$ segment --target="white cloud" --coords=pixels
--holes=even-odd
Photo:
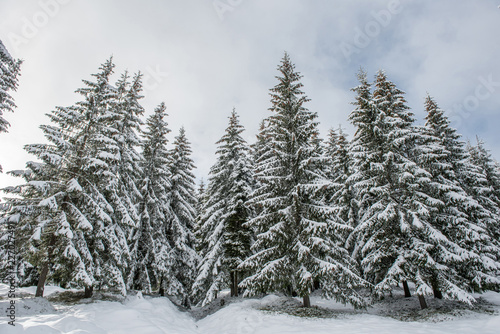
[[[104,60],[114,54],[118,74],[126,69],[132,72],[158,68],[167,74],[152,88],[145,92],[144,106],[149,114],[162,100],[167,103],[172,142],[180,127],[184,124],[188,138],[192,142],[198,177],[206,176],[214,159],[215,143],[222,135],[232,108],[236,107],[246,131],[246,139],[252,141],[262,118],[268,115],[269,100],[268,91],[275,83],[276,67],[285,50],[289,52],[298,69],[304,76],[304,89],[311,99],[309,107],[319,113],[322,134],[341,123],[348,128],[347,117],[351,109],[352,93],[348,90],[356,84],[355,75],[360,65],[366,68],[372,76],[378,68],[386,68],[390,78],[406,91],[410,105],[418,116],[422,116],[422,103],[426,90],[435,96],[442,107],[448,109],[474,92],[480,76],[492,75],[500,81],[498,62],[500,46],[496,41],[500,27],[499,12],[493,2],[401,2],[401,11],[392,16],[387,26],[380,25],[380,32],[348,62],[339,46],[343,43],[353,44],[358,28],[363,32],[369,22],[376,21],[372,13],[388,9],[390,1],[382,1],[272,0],[232,1],[234,10],[225,12],[221,20],[211,1],[68,1],[27,43],[15,48],[9,38],[9,33],[22,34],[23,18],[30,19],[41,10],[39,2],[7,0],[0,3],[0,37],[15,56],[24,59],[19,89],[15,96],[18,107],[15,114],[7,116],[12,126],[9,134],[0,134],[0,160],[5,170],[23,168],[25,161],[33,158],[23,152],[23,145],[43,140],[37,125],[47,123],[44,114],[59,105],[69,105],[79,98],[73,91],[82,86],[81,80],[90,78]],[[472,139],[478,129],[496,157],[500,157],[500,134],[492,124],[498,124],[499,87],[496,95],[482,102],[461,125],[459,131]],[[0,178],[0,187],[12,184],[15,180],[3,174]],[[44,3],[58,0],[40,0]]]

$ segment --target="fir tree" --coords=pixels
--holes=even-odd
[[[70,140],[74,150],[72,171],[79,176],[78,181],[91,200],[88,215],[92,215],[93,232],[89,241],[95,269],[94,274],[101,287],[117,287],[122,294],[126,294],[125,276],[130,258],[128,248],[126,233],[136,223],[127,210],[118,190],[119,179],[114,168],[121,160],[118,143],[115,139],[116,131],[113,127],[117,115],[114,107],[117,96],[117,91],[110,83],[110,77],[115,67],[111,58],[101,66],[101,72],[94,75],[95,81],[83,80],[87,86],[76,91],[83,96],[83,100],[70,109],[77,115],[78,121],[72,130],[74,134]],[[100,208],[100,213],[95,215],[96,206]],[[93,287],[89,287],[88,291],[89,295]]]
[[[338,225],[327,222],[332,210],[321,201],[321,191],[326,182],[323,172],[322,159],[318,150],[316,113],[308,111],[303,104],[309,101],[301,90],[300,75],[295,69],[286,53],[278,69],[280,75],[277,78],[279,82],[271,91],[272,114],[268,119],[266,133],[269,137],[267,154],[261,155],[256,163],[257,179],[260,185],[253,196],[251,203],[261,209],[256,217],[249,221],[248,226],[254,228],[258,234],[252,248],[256,252],[240,265],[240,269],[249,270],[252,274],[239,285],[247,289],[244,295],[252,295],[264,292],[277,291],[295,291],[303,300],[305,306],[310,306],[309,295],[314,288],[314,281],[321,281],[324,296],[360,307],[365,306],[364,301],[354,289],[365,284],[356,271],[355,264],[346,251],[337,242]]]
[[[197,191],[197,207],[196,212],[197,210],[197,216],[198,218],[199,217],[202,211],[202,207],[203,207],[206,201],[206,185],[203,179],[204,178],[201,178]],[[197,222],[200,220],[197,218]]]
[[[84,80],[85,87],[76,91],[84,98],[69,108],[58,107],[48,115],[53,125],[40,126],[50,144],[35,144],[26,146],[26,150],[37,157],[42,163],[28,162],[28,170],[18,174],[25,178],[26,184],[19,189],[21,199],[12,203],[12,212],[9,219],[17,215],[30,261],[40,269],[40,276],[37,295],[42,295],[46,277],[66,285],[85,286],[85,296],[91,296],[94,285],[98,283],[100,287],[118,289],[122,294],[126,294],[125,275],[130,260],[126,234],[136,223],[129,213],[119,190],[120,178],[116,167],[121,165],[120,146],[117,140],[117,130],[114,126],[119,118],[116,106],[118,93],[108,82],[115,66],[110,58],[100,68],[100,72],[92,75],[96,81]]]
[[[170,279],[176,279],[179,283],[180,288],[175,294],[179,300],[181,300],[184,306],[189,307],[190,303],[189,295],[199,259],[195,247],[194,231],[196,215],[195,178],[192,171],[195,168],[194,163],[190,156],[192,152],[183,127],[182,127],[174,142],[174,148],[170,150],[168,157],[168,167],[170,179],[170,186],[168,190],[167,197],[168,208],[167,211],[167,237],[173,249],[174,267],[172,268],[174,277]]]
[[[487,228],[492,240],[500,241],[500,171],[495,166],[495,162],[486,148],[484,143],[481,139],[477,138],[477,143],[475,147],[468,143],[467,147],[469,154],[469,161],[479,168],[480,175],[482,175],[482,183],[483,187],[478,191],[478,195],[480,195],[480,202],[485,209],[489,211],[491,219],[488,220]]]
[[[112,214],[114,209],[106,199],[107,195],[112,192],[112,185],[115,179],[109,168],[108,162],[114,159],[114,142],[109,138],[106,126],[109,116],[109,107],[114,96],[113,90],[109,84],[109,77],[113,71],[114,64],[109,60],[101,66],[99,73],[94,75],[96,82],[84,80],[86,87],[76,91],[84,96],[84,100],[68,108],[58,107],[48,115],[53,124],[40,127],[50,144],[32,144],[25,147],[28,152],[36,156],[41,162],[28,162],[26,171],[13,173],[25,178],[26,184],[9,190],[20,195],[20,199],[13,199],[11,203],[12,208],[8,219],[17,221],[26,255],[30,262],[40,269],[40,277],[36,295],[41,297],[46,278],[50,277],[64,285],[71,284],[85,286],[87,296],[91,294],[93,284],[98,281],[107,286],[115,286],[125,293],[121,270],[126,266],[127,245],[125,237],[120,227],[113,223]]]
[[[109,127],[112,132],[112,139],[116,142],[118,158],[112,166],[112,172],[117,176],[116,194],[120,200],[118,208],[115,208],[116,213],[124,219],[131,219],[126,225],[135,226],[139,219],[136,205],[141,201],[141,195],[138,189],[139,180],[142,178],[141,163],[142,158],[137,149],[141,143],[138,134],[143,121],[139,118],[144,114],[144,109],[140,104],[142,85],[142,74],[139,73],[134,76],[131,83],[128,82],[129,77],[126,71],[116,85],[116,98],[113,102],[111,110],[113,114],[112,122]]]
[[[34,155],[44,162],[27,162],[27,171],[14,171],[9,173],[15,176],[23,177],[25,181],[24,185],[3,189],[9,193],[17,196],[6,200],[10,207],[0,220],[0,224],[4,225],[11,224],[15,226],[16,244],[16,251],[22,255],[22,260],[17,257],[17,263],[27,262],[38,269],[36,296],[43,296],[45,282],[49,278],[64,287],[73,286],[89,286],[93,284],[92,263],[86,243],[84,235],[92,230],[92,226],[84,215],[74,203],[76,198],[80,196],[81,189],[75,180],[67,175],[67,171],[61,167],[62,155],[53,144],[40,145],[38,152]]]
[[[443,110],[439,108],[434,100],[428,96],[425,103],[427,113],[425,126],[423,130],[424,140],[417,151],[418,160],[432,175],[431,182],[427,186],[431,194],[439,200],[438,211],[432,215],[433,222],[437,229],[450,241],[454,243],[454,250],[446,252],[438,252],[447,266],[454,270],[454,284],[467,293],[461,292],[456,294],[467,296],[463,301],[472,300],[469,293],[473,291],[481,291],[498,286],[498,280],[493,276],[499,267],[498,261],[499,245],[488,234],[488,229],[495,224],[495,216],[493,211],[488,210],[489,199],[482,197],[480,194],[487,190],[487,186],[479,168],[471,161],[455,129],[451,128]],[[433,288],[436,296],[440,296],[441,285],[433,280]],[[436,277],[436,272],[431,274]]]
[[[332,183],[331,188],[331,195],[327,200],[334,209],[335,213],[334,215],[336,222],[346,227],[346,232],[357,226],[357,220],[358,206],[353,188],[349,181],[349,176],[352,175],[353,159],[349,152],[350,144],[345,133],[339,127],[338,131],[331,129],[329,135],[325,151],[327,159],[327,167],[326,174],[328,178]]]
[[[0,41],[0,132],[7,132],[10,125],[8,121],[4,117],[4,112],[13,112],[15,107],[15,103],[10,93],[18,88],[18,78],[20,71],[21,60],[15,60],[8,52],[1,40]],[[2,172],[2,168],[0,164],[0,172]]]
[[[262,120],[259,126],[259,131],[257,135],[256,136],[257,141],[250,146],[250,151],[253,163],[261,159],[261,157],[265,155],[269,150],[269,137],[266,133],[267,126],[266,125],[266,120]]]
[[[238,295],[238,286],[241,271],[237,267],[244,259],[250,255],[250,246],[251,234],[249,229],[243,225],[248,221],[251,213],[246,206],[252,187],[252,171],[248,154],[249,149],[241,134],[245,129],[240,124],[236,113],[234,109],[229,119],[229,125],[224,135],[218,142],[217,161],[211,169],[205,197],[206,201],[203,207],[199,225],[198,238],[201,242],[200,251],[202,257],[193,289],[193,295],[195,299],[204,305],[216,298],[218,292],[229,284],[231,289],[231,295]]]
[[[358,75],[362,84],[355,89],[358,94],[355,104],[357,108],[352,113],[350,118],[357,130],[352,146],[356,171],[349,179],[354,185],[360,205],[359,222],[350,237],[350,242],[354,247],[354,255],[360,260],[365,277],[374,284],[374,290],[377,295],[391,290],[393,285],[409,280],[415,283],[422,308],[426,307],[424,296],[433,293],[432,286],[440,286],[447,297],[470,302],[473,297],[456,284],[452,268],[446,266],[448,258],[443,259],[442,254],[446,253],[450,257],[459,256],[461,249],[442,234],[440,229],[433,224],[432,215],[438,210],[439,200],[426,190],[432,176],[413,161],[415,148],[420,139],[419,133],[413,126],[413,118],[404,98],[404,93],[388,80],[384,72],[377,73],[374,94],[370,96],[365,73]]]
[[[201,239],[203,237],[200,231],[201,227],[201,218],[203,215],[203,209],[205,205],[207,199],[206,192],[206,185],[202,177],[197,190],[196,196],[197,194],[197,203],[196,212],[197,212],[195,225],[194,232],[196,244],[195,242],[195,248],[198,254],[200,254],[201,250],[204,246],[204,245]]]
[[[168,170],[168,163],[167,136],[170,130],[166,121],[166,107],[163,102],[155,109],[153,114],[146,121],[147,128],[144,133],[143,150],[143,157],[141,169],[143,173],[143,181],[140,188],[142,200],[139,205],[139,213],[140,217],[138,227],[134,229],[130,244],[132,263],[128,278],[128,286],[149,292],[154,288],[158,288],[161,295],[174,295],[177,290],[181,288],[178,284],[170,279],[174,276],[172,269],[174,262],[173,250],[167,238],[167,217],[166,210],[168,203],[167,195],[171,185]]]

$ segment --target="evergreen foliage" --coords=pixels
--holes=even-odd
[[[116,177],[109,166],[116,161],[116,143],[110,136],[109,124],[112,116],[110,109],[115,92],[109,83],[109,78],[113,71],[114,65],[110,59],[100,67],[100,72],[93,75],[97,81],[84,80],[86,87],[76,90],[84,99],[69,108],[58,107],[48,115],[53,124],[40,126],[50,144],[34,144],[26,146],[26,150],[37,157],[42,162],[28,162],[26,171],[13,172],[25,179],[26,184],[9,190],[19,195],[21,199],[12,199],[8,220],[16,219],[20,231],[19,235],[27,257],[41,272],[41,289],[47,274],[63,285],[74,284],[90,288],[98,282],[102,286],[118,288],[121,293],[126,294],[123,276],[128,260],[128,251],[123,222],[116,220],[112,204],[117,204],[115,191]],[[115,199],[114,203],[107,199]]]
[[[471,161],[455,129],[451,128],[447,118],[434,100],[428,96],[425,103],[427,113],[425,126],[423,130],[424,138],[417,150],[420,162],[432,175],[432,182],[428,185],[429,189],[441,203],[437,212],[433,215],[434,225],[451,241],[457,245],[454,256],[441,252],[441,256],[455,272],[454,284],[469,292],[474,291],[481,291],[498,286],[498,279],[493,275],[500,268],[497,261],[499,250],[498,245],[488,232],[495,222],[494,207],[488,198],[481,196],[488,192],[485,177],[481,173],[481,169]]]
[[[217,161],[211,169],[199,226],[197,233],[200,241],[200,254],[202,258],[198,270],[198,274],[193,289],[193,296],[202,306],[217,297],[217,293],[231,283],[232,295],[237,294],[237,286],[239,279],[239,264],[250,255],[251,231],[244,225],[252,214],[246,205],[252,189],[252,170],[248,154],[249,149],[241,134],[245,129],[240,124],[236,113],[234,109],[229,119],[229,124],[224,135],[218,142]]]
[[[308,111],[304,106],[308,99],[301,90],[300,75],[295,69],[286,53],[278,69],[280,75],[277,78],[279,82],[271,91],[272,114],[267,120],[265,134],[269,137],[267,154],[261,155],[256,162],[256,177],[260,185],[253,195],[252,204],[260,208],[260,213],[247,224],[257,232],[256,240],[252,247],[255,253],[240,265],[240,269],[249,270],[252,274],[239,285],[247,289],[244,295],[252,295],[264,292],[279,291],[294,291],[304,299],[304,303],[308,307],[309,295],[314,290],[314,281],[321,280],[324,297],[332,297],[345,303],[350,303],[357,307],[364,307],[364,301],[357,293],[355,288],[366,285],[356,272],[355,264],[347,252],[336,241],[339,225],[327,221],[333,211],[321,201],[321,191],[327,183],[322,171],[322,158],[318,149],[316,113]]]
[[[469,159],[471,163],[478,167],[482,176],[483,186],[479,193],[481,196],[481,202],[484,208],[488,210],[491,217],[488,221],[487,228],[492,239],[500,242],[500,170],[495,166],[495,162],[486,148],[484,142],[477,137],[477,143],[475,147],[468,143],[467,147],[469,154]]]
[[[166,105],[162,102],[146,120],[146,130],[143,134],[143,158],[141,166],[143,173],[143,180],[140,186],[141,198],[139,205],[139,222],[130,238],[130,248],[132,259],[128,280],[128,287],[149,292],[154,288],[160,289],[160,294],[174,295],[181,287],[169,278],[173,276],[174,255],[172,247],[168,240],[167,216],[168,192],[171,186],[168,168],[168,162],[167,136],[170,130],[165,119],[166,115]]]
[[[167,221],[167,230],[166,234],[169,242],[172,247],[173,265],[172,271],[174,276],[169,279],[173,280],[177,280],[179,288],[174,294],[182,301],[184,306],[189,307],[190,303],[189,299],[189,295],[199,259],[195,247],[194,229],[195,225],[197,200],[195,194],[195,178],[192,171],[195,167],[191,155],[191,148],[183,127],[181,127],[179,134],[174,141],[174,148],[169,151],[168,158],[168,169],[170,180],[170,186],[167,193],[167,201],[168,205],[166,217]]]
[[[416,293],[420,296],[431,294],[438,288],[448,297],[471,303],[473,298],[468,292],[466,285],[457,283],[457,276],[451,266],[452,261],[460,261],[463,249],[444,234],[442,229],[433,219],[438,213],[442,203],[435,192],[429,191],[432,175],[414,161],[416,147],[423,139],[413,125],[413,116],[406,104],[402,91],[388,80],[384,72],[380,71],[376,76],[374,93],[371,97],[365,74],[361,72],[359,76],[361,84],[355,90],[358,94],[355,104],[357,108],[352,112],[350,119],[357,128],[352,147],[356,171],[350,178],[354,184],[360,204],[359,224],[353,231],[350,241],[354,247],[354,254],[360,261],[365,277],[373,283],[375,294],[381,294],[392,289],[398,282],[413,281],[416,286]]]
[[[349,181],[349,177],[353,172],[353,159],[350,153],[350,144],[345,133],[340,128],[337,130],[330,130],[325,150],[326,160],[326,174],[328,178],[332,183],[330,190],[331,194],[327,199],[334,210],[334,220],[341,225],[345,227],[345,234],[348,235],[352,228],[356,227],[358,220],[358,205],[352,185]]]
[[[278,292],[303,297],[304,306],[310,306],[309,294],[319,287],[324,296],[361,309],[368,304],[359,291],[366,286],[375,298],[389,292],[400,283],[413,282],[423,308],[426,294],[473,304],[473,293],[500,289],[500,166],[478,138],[476,146],[464,143],[432,96],[425,99],[425,126],[417,126],[402,91],[380,70],[371,84],[363,70],[358,73],[359,85],[352,89],[356,95],[349,119],[356,131],[351,142],[341,128],[330,131],[325,141],[319,136],[317,114],[309,110],[300,75],[286,52],[278,67],[277,83],[270,91],[272,113],[261,122],[255,142],[249,146],[242,136],[244,129],[234,108],[223,136],[217,142],[216,163],[211,167],[207,185],[202,181],[196,191],[191,145],[183,127],[169,148],[166,106],[162,102],[143,124],[142,75],[123,73],[114,86],[110,82],[116,65],[109,58],[77,92],[81,100],[68,107],[57,107],[47,114],[51,123],[40,126],[47,142],[24,147],[37,160],[27,162],[26,169],[8,172],[24,180],[21,185],[1,189],[11,196],[0,204],[0,275],[5,276],[10,268],[6,246],[13,226],[16,240],[16,280],[23,285],[38,281],[37,296],[42,296],[46,280],[64,287],[85,288],[85,297],[90,297],[94,287],[118,291],[124,295],[131,289],[168,296],[189,309],[192,300],[201,307],[213,301],[222,289],[231,288],[231,296]],[[17,89],[21,61],[12,58],[0,40],[0,132],[6,132],[9,124],[2,116],[16,107],[10,94]]]
[[[8,52],[1,40],[0,41],[0,132],[7,132],[10,125],[8,121],[4,117],[4,112],[13,112],[15,107],[16,107],[12,96],[10,95],[12,91],[16,91],[18,86],[18,77],[20,73],[21,60],[15,60]],[[0,173],[2,172],[2,168],[0,164]]]

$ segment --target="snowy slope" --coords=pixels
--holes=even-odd
[[[166,298],[144,298],[140,297],[129,297],[123,302],[98,301],[93,303],[70,306],[56,305],[57,311],[45,309],[41,315],[36,308],[36,299],[29,299],[32,309],[26,311],[24,316],[18,316],[15,327],[7,325],[4,316],[0,320],[0,333],[30,333],[35,334],[70,333],[77,334],[90,333],[94,334],[107,333],[142,333],[153,334],[157,333],[188,334],[219,334],[230,333],[234,334],[257,333],[261,334],[282,333],[313,333],[317,334],[336,333],[348,334],[355,333],[423,333],[427,334],[444,333],[462,334],[477,333],[497,333],[500,326],[500,315],[478,314],[436,323],[428,322],[403,322],[374,314],[358,313],[330,301],[313,300],[314,303],[342,312],[342,316],[326,319],[316,319],[304,318],[258,310],[279,301],[280,297],[268,296],[262,299],[247,299],[234,302],[215,313],[197,322],[187,313],[181,312]],[[482,297],[492,302],[500,303],[500,294],[490,293]],[[3,299],[0,303],[1,314],[3,315],[7,300]],[[44,306],[45,299],[39,299],[40,309]],[[4,291],[5,286],[0,286],[0,291]]]

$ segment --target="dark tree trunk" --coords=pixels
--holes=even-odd
[[[237,296],[237,275],[236,271],[232,271],[230,274],[231,284],[230,283],[231,293],[231,297]]]
[[[435,288],[433,288],[433,293],[435,298],[440,299],[444,298],[443,297],[442,293],[439,289]]]
[[[234,277],[233,288],[234,292],[234,296],[238,296],[238,271],[234,271],[233,273]]]
[[[93,286],[89,286],[88,288],[86,285],[84,293],[84,298],[91,298],[93,293]]]
[[[230,294],[232,298],[234,295],[234,272],[231,271],[230,274]]]
[[[40,275],[38,280],[36,293],[35,296],[36,297],[43,297],[45,283],[47,276],[49,268],[49,264],[47,261],[42,267]]]
[[[406,298],[411,297],[411,294],[409,289],[408,284],[406,280],[403,281],[403,285],[405,296]]]
[[[54,244],[55,246],[56,239],[54,234],[52,234],[47,249],[47,260],[44,264],[41,270],[39,279],[37,284],[37,288],[36,292],[35,297],[43,297],[45,283],[47,278],[48,273],[52,255]]]
[[[305,295],[303,298],[303,306],[306,307],[311,307],[309,295]]]
[[[183,301],[183,306],[187,309],[191,309],[191,305],[189,297],[186,296]]]
[[[161,278],[159,286],[159,294],[160,296],[164,296],[165,294],[164,288],[163,285],[163,278]]]
[[[428,307],[424,296],[422,295],[418,295],[418,297],[420,304],[422,310],[427,308]]]

